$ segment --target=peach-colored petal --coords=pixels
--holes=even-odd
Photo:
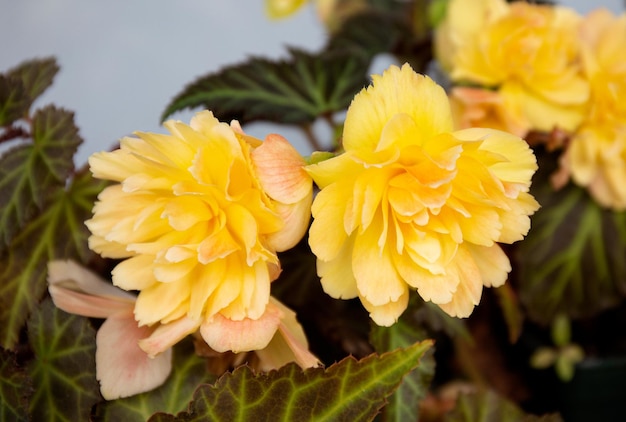
[[[264,190],[272,199],[285,204],[292,204],[308,196],[312,189],[312,182],[311,178],[304,169],[305,162],[303,158],[287,140],[279,135],[273,134],[267,136],[263,144],[254,150],[251,155],[254,164],[257,171],[257,175]]]
[[[150,358],[138,345],[139,340],[149,335],[152,329],[147,327],[138,327],[131,313],[112,316],[106,320],[98,331],[96,339],[96,375],[100,383],[102,396],[108,400],[131,396],[151,390],[162,385],[171,372],[171,349],[166,350],[155,358]]]
[[[277,307],[282,313],[282,317],[276,333],[266,348],[257,350],[256,354],[259,356],[261,370],[266,371],[279,368],[289,362],[294,361],[303,368],[315,367],[320,364],[319,360],[308,350],[308,343],[302,327],[297,321],[295,312],[288,308],[275,298],[271,298],[272,305]]]
[[[166,351],[188,335],[194,333],[200,327],[200,322],[187,317],[184,317],[169,323],[160,325],[155,329],[146,337],[139,340],[138,345],[150,358],[154,358]]]
[[[277,331],[283,313],[274,305],[268,304],[265,313],[259,318],[255,320],[247,318],[237,321],[226,318],[218,313],[204,320],[200,327],[200,332],[203,338],[212,349],[218,352],[232,351],[236,353],[247,351],[265,349]]]
[[[109,297],[94,296],[54,285],[49,285],[49,291],[55,305],[66,312],[88,317],[97,318],[106,318],[112,315],[122,312],[132,312],[134,305],[134,300],[127,300],[127,301]]]
[[[277,232],[267,236],[267,242],[269,247],[274,249],[278,252],[285,251],[295,246],[303,237],[308,229],[311,215],[311,206],[313,199],[313,192],[312,188],[307,195],[299,201],[294,204],[286,204],[276,203],[276,211],[284,222],[284,228]]]
[[[55,260],[48,263],[48,275],[49,291],[56,306],[67,312],[95,318],[104,318],[120,312],[132,311],[135,301],[135,296],[117,288],[111,284],[101,279],[93,273],[72,261]]]

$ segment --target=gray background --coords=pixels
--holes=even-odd
[[[25,59],[55,55],[61,67],[54,84],[35,105],[40,106],[53,102],[76,113],[76,120],[85,141],[76,157],[76,165],[82,165],[90,153],[112,147],[119,138],[138,130],[163,132],[158,118],[168,102],[188,83],[202,75],[245,60],[252,55],[276,58],[286,57],[285,45],[295,46],[314,51],[322,47],[325,41],[325,33],[310,4],[289,19],[273,21],[264,15],[263,0],[107,0],[0,0],[0,71],[4,71]],[[298,132],[256,123],[244,129],[261,138],[274,129],[286,136],[305,154],[309,152]],[[569,0],[561,3],[570,5],[582,13],[603,5],[616,12],[624,10],[622,0],[580,1]],[[175,118],[187,121],[193,113],[176,113]],[[387,63],[379,64],[372,72],[381,71]]]

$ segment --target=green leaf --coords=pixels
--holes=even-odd
[[[517,245],[517,250],[514,256],[521,298],[531,318],[540,323],[549,324],[556,315],[561,312],[572,318],[587,317],[621,302],[626,294],[626,212],[615,212],[602,208],[582,189],[571,184],[558,191],[553,191],[548,178],[551,173],[550,166],[539,163],[540,171],[533,182],[533,193],[542,207],[532,218],[532,227],[527,237]]]
[[[400,43],[409,40],[411,36],[411,31],[407,24],[406,20],[394,13],[370,10],[366,12],[355,14],[344,22],[338,32],[331,37],[326,47],[327,51],[348,51],[352,54],[362,56],[369,61],[379,53],[392,53]]]
[[[52,83],[55,76],[60,69],[53,57],[49,57],[42,59],[37,59],[26,61],[7,72],[8,76],[21,80],[30,101],[29,107],[35,99],[41,95]]]
[[[28,334],[35,358],[32,362],[30,370],[35,388],[30,404],[31,418],[37,421],[87,421],[93,405],[102,399],[99,392],[99,386],[95,376],[95,331],[87,318],[68,314],[56,308],[50,299],[46,299],[40,306],[38,312],[34,313],[28,323]]]
[[[415,420],[419,412],[419,403],[426,395],[435,371],[435,360],[431,349],[425,355],[417,368],[405,376],[400,386],[389,399],[389,404],[383,409],[381,421],[404,421]],[[399,348],[406,347],[427,338],[426,332],[415,318],[414,307],[410,306],[392,327],[381,327],[373,323],[371,325],[371,341],[377,352],[381,353]]]
[[[26,115],[30,107],[31,102],[24,85],[21,80],[0,74],[0,127],[7,126]]]
[[[91,210],[97,195],[103,189],[104,183],[93,179],[87,170],[76,177],[67,189],[58,189],[53,192],[49,205],[16,236],[7,251],[0,258],[0,346],[10,349],[17,344],[20,331],[29,315],[46,292],[46,267],[49,260],[56,259],[76,259],[86,263],[92,254],[87,247],[87,238],[89,233],[83,222],[91,216]]]
[[[263,420],[272,421],[333,421],[337,420],[356,421],[371,421],[386,402],[386,398],[396,389],[405,374],[418,366],[420,358],[433,345],[429,340],[379,356],[372,355],[358,361],[350,356],[326,369],[314,368],[303,371],[295,364],[289,364],[276,371],[255,375],[249,367],[243,366],[221,377],[216,384],[203,386],[198,389],[188,411],[175,416],[161,414],[154,417],[150,421],[185,421],[200,420],[223,421]]]
[[[28,421],[28,398],[32,392],[32,383],[24,368],[20,367],[17,362],[16,356],[12,353],[0,348],[0,421]]]
[[[174,346],[173,370],[166,382],[160,387],[152,391],[126,398],[102,403],[96,407],[94,421],[110,421],[141,422],[146,421],[149,417],[158,412],[178,413],[185,410],[199,384],[204,383],[214,382],[216,377],[208,373],[206,360],[201,358],[195,354],[194,346],[190,338]]]
[[[240,65],[225,68],[221,71],[202,77],[185,88],[168,106],[162,116],[163,120],[172,114],[183,109],[201,107],[211,110],[220,121],[236,119],[243,123],[258,120],[265,120],[279,123],[306,124],[315,121],[317,117],[343,110],[348,106],[353,97],[367,82],[365,75],[366,65],[361,58],[349,54],[333,53],[314,55],[296,50],[290,50],[291,56],[289,60],[273,61],[261,58],[254,58]]]
[[[66,180],[74,167],[72,158],[82,140],[78,134],[78,130],[73,121],[73,113],[51,106],[36,112],[32,120],[32,144],[21,145],[8,151],[0,159],[0,249],[9,244],[18,231],[41,209],[48,198],[57,190],[65,186]]]
[[[492,391],[487,390],[468,394],[463,394],[459,397],[455,409],[444,418],[444,422],[510,422],[537,421],[554,422],[562,420],[559,415],[545,415],[541,417],[526,414],[515,405],[509,401],[499,396]]]
[[[508,329],[510,343],[516,343],[522,332],[524,319],[524,315],[519,303],[519,300],[516,292],[510,283],[507,283],[493,290],[494,291],[498,299],[502,313]]]
[[[426,326],[431,331],[442,332],[453,338],[459,338],[471,344],[473,341],[472,337],[463,319],[452,317],[446,313],[437,305],[431,302],[424,302],[420,300],[421,305],[416,307],[415,314],[415,318],[420,326]],[[411,300],[418,299],[414,296]]]

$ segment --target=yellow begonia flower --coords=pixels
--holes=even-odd
[[[332,32],[340,28],[342,23],[349,17],[367,8],[367,4],[366,0],[308,0],[314,2],[316,13],[320,21]],[[273,19],[282,19],[291,16],[301,9],[307,2],[307,0],[265,0],[265,12],[267,16]]]
[[[469,129],[453,132],[450,108],[445,92],[428,77],[417,74],[406,63],[401,69],[393,65],[381,75],[373,75],[373,84],[355,97],[347,112],[343,135],[344,154],[306,168],[321,189],[312,206],[314,220],[309,233],[309,243],[317,258],[318,270],[325,292],[336,298],[359,298],[377,324],[388,326],[394,323],[407,306],[409,289],[416,289],[423,299],[437,304],[452,316],[467,317],[479,302],[483,286],[498,286],[504,283],[510,270],[509,260],[496,242],[510,243],[522,239],[529,229],[529,217],[539,206],[528,192],[531,178],[537,167],[535,157],[525,141],[508,133],[489,129]]]
[[[575,183],[588,188],[590,193],[599,204],[617,210],[626,210],[626,120],[626,58],[623,54],[626,50],[626,12],[617,17],[605,9],[597,9],[586,16],[581,28],[582,49],[585,74],[590,81],[591,89],[591,102],[590,111],[582,125],[573,136],[570,144],[561,162],[566,176],[560,175],[562,181],[566,181],[569,173]]]
[[[465,48],[465,44],[476,38],[481,30],[490,23],[504,14],[508,11],[508,3],[504,0],[448,0],[445,17],[434,30],[434,54],[442,69],[449,73],[452,69],[455,55],[459,50]]]
[[[279,19],[287,17],[293,14],[300,9],[303,5],[307,3],[307,0],[265,0],[265,7],[266,13],[270,18],[275,19]]]
[[[86,223],[92,234],[88,242],[92,249],[106,257],[125,258],[112,272],[113,284],[125,290],[139,292],[134,308],[134,315],[140,326],[159,325],[151,341],[142,342],[140,346],[150,355],[156,355],[198,328],[209,346],[218,352],[231,351],[236,352],[264,349],[277,330],[277,314],[270,309],[270,283],[278,277],[280,266],[276,253],[291,248],[301,239],[308,227],[312,197],[312,181],[303,168],[305,161],[285,139],[277,135],[269,135],[264,142],[245,134],[236,122],[230,126],[217,120],[210,111],[196,113],[189,125],[171,120],[164,124],[171,134],[137,133],[137,137],[124,137],[118,150],[93,154],[88,161],[95,177],[119,182],[102,191],[95,206],[93,218]]]
[[[474,25],[462,33],[465,37],[461,45],[455,48],[449,64],[452,79],[458,83],[469,83],[498,88],[503,99],[513,112],[519,113],[517,120],[527,119],[535,130],[548,131],[557,128],[572,131],[580,124],[585,114],[589,93],[589,87],[581,72],[578,32],[581,19],[573,10],[564,7],[531,4],[524,2],[514,2],[505,7],[502,13],[502,5],[480,26]],[[470,0],[459,0],[450,4],[449,14],[462,16]]]

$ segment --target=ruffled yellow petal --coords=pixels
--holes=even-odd
[[[347,112],[343,135],[343,144],[346,151],[378,151],[383,130],[390,120],[399,114],[407,114],[419,130],[410,132],[414,137],[406,138],[401,142],[416,145],[422,145],[425,140],[434,135],[449,131],[452,127],[451,114],[446,94],[441,87],[425,76],[415,73],[407,63],[400,68],[392,66],[381,75],[372,75],[373,85],[356,95]],[[380,145],[388,148],[389,140]],[[392,102],[388,98],[391,92],[393,97]],[[401,145],[391,144],[395,147]]]
[[[380,305],[373,305],[365,298],[361,296],[361,301],[372,319],[377,325],[389,327],[396,323],[401,314],[405,311],[408,305],[409,293],[405,284],[405,289],[396,301],[390,301]]]
[[[343,246],[335,257],[327,261],[318,259],[317,264],[317,272],[321,280],[322,287],[326,293],[332,297],[339,299],[349,299],[357,297],[358,293],[357,284],[352,267],[353,245],[353,240],[344,243]]]

